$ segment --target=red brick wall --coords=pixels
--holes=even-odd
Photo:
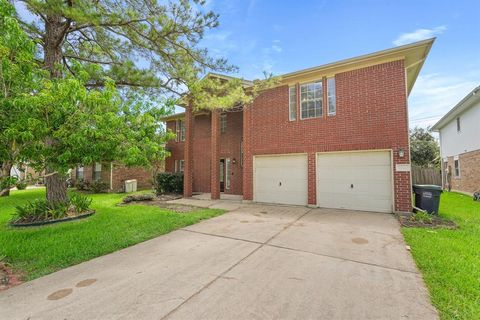
[[[226,117],[226,128],[225,133],[220,133],[220,158],[231,158],[230,172],[225,173],[230,175],[230,190],[225,189],[225,193],[241,195],[242,193],[242,183],[243,169],[241,165],[241,146],[243,126],[243,117],[242,112],[228,112]],[[235,159],[235,164],[233,164],[233,159]]]
[[[289,121],[288,111],[288,87],[284,86],[271,89],[260,95],[254,102],[250,111],[244,115],[249,124],[244,124],[244,131],[252,131],[248,143],[251,155],[245,158],[244,175],[244,199],[253,199],[252,166],[253,156],[263,154],[308,153],[311,161],[316,152],[382,149],[394,149],[394,168],[396,163],[409,163],[409,155],[407,109],[405,74],[403,61],[396,61],[338,74],[336,78],[337,111],[335,116],[328,117],[325,103],[322,118]],[[411,211],[411,201],[410,172],[394,172],[395,211]],[[315,204],[315,165],[309,164],[309,204]],[[404,149],[406,154],[405,158],[398,158],[398,148]],[[299,108],[296,113],[300,115]]]
[[[137,189],[148,189],[152,188],[153,182],[152,170],[148,168],[138,167],[126,167],[122,165],[114,165],[113,172],[112,187],[114,191],[123,191],[124,181],[126,180],[137,179]],[[108,170],[110,170],[109,166]]]
[[[175,170],[175,161],[178,160],[183,160],[184,158],[184,144],[186,144],[182,141],[176,142],[175,140],[171,140],[173,141],[168,142],[166,148],[171,151],[171,156],[166,158],[165,163],[165,171],[168,172],[174,172]],[[167,130],[171,130],[172,132],[176,133],[176,127],[175,129],[176,123],[174,119],[173,121],[171,121],[167,122]]]
[[[210,114],[205,115],[201,115],[194,118],[193,150],[193,192],[210,192],[210,175],[211,147],[211,125]]]
[[[124,180],[137,179],[137,189],[147,189],[152,187],[152,170],[147,168],[139,167],[126,167],[123,165],[113,165],[112,191],[118,192],[123,190]],[[110,162],[102,163],[101,180],[109,184],[110,184]],[[85,165],[84,168],[84,180],[91,182],[93,181],[93,165]],[[71,176],[74,181],[78,180],[77,179],[76,174],[76,169],[72,169]]]
[[[194,117],[193,144],[193,191],[210,193],[211,165],[211,114],[201,114]],[[241,112],[228,112],[226,129],[225,133],[221,133],[219,139],[220,144],[219,153],[219,158],[226,158],[235,159],[236,164],[231,163],[230,171],[231,185],[230,189],[225,191],[225,193],[238,194],[242,194],[242,170],[240,156],[240,147],[242,138],[243,122],[243,117]],[[170,172],[174,172],[174,161],[184,159],[184,143],[180,142],[170,141],[167,145],[173,156],[166,158],[166,171]],[[166,128],[175,131],[175,121],[169,121]]]
[[[480,191],[480,150],[468,152],[459,155],[460,176],[456,178],[455,174],[454,157],[448,157],[448,165],[451,171],[451,189],[454,191],[458,191],[471,194],[477,191]],[[447,173],[443,172],[444,176]]]

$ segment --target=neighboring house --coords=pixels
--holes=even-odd
[[[75,183],[81,180],[90,182],[97,181],[102,181],[108,183],[110,190],[117,192],[123,191],[125,180],[137,179],[137,189],[146,189],[152,187],[153,171],[151,169],[140,167],[129,167],[109,162],[102,163],[96,163],[86,166],[74,168],[71,172],[71,177]]]
[[[480,86],[473,90],[431,128],[439,133],[440,139],[440,147],[442,162],[442,179],[444,188],[467,193],[472,193],[480,190]]]
[[[15,165],[11,168],[10,173],[12,177],[15,177],[20,180],[28,180],[29,185],[30,184],[42,184],[43,182],[43,172],[38,172],[36,171],[31,167],[27,164],[20,166]]]
[[[283,75],[280,84],[261,93],[251,105],[224,112],[193,111],[189,105],[184,113],[165,118],[167,128],[177,133],[177,139],[166,144],[172,155],[166,159],[166,171],[184,171],[184,196],[189,197],[195,192],[211,193],[211,199],[218,199],[221,193],[243,195],[243,199],[261,202],[389,212],[411,211],[411,184],[407,98],[435,39],[415,43]],[[209,74],[227,80],[226,76]]]

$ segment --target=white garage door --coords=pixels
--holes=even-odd
[[[321,207],[383,212],[392,212],[392,186],[391,177],[392,173],[390,152],[370,152],[327,153],[317,153],[317,205]]]
[[[307,155],[303,154],[295,154],[291,155],[265,156],[255,156],[254,161],[254,200],[260,202],[300,205],[306,205],[308,198],[308,168]]]

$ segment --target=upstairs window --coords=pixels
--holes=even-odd
[[[297,90],[296,86],[293,86],[289,87],[289,120],[292,121],[296,120],[297,114]]]
[[[301,119],[314,118],[321,117],[323,114],[323,92],[322,81],[311,83],[300,85],[301,116]]]
[[[101,178],[102,167],[101,163],[95,163],[94,167],[93,176],[93,180],[95,181],[99,181]]]
[[[177,142],[181,141],[185,141],[185,125],[183,120],[176,120],[176,140]]]
[[[335,78],[333,77],[327,79],[327,95],[328,101],[327,99],[328,107],[328,116],[332,116],[336,114],[336,97]]]
[[[227,113],[221,113],[220,116],[220,131],[222,134],[226,132],[227,122]]]
[[[461,126],[460,117],[457,117],[456,120],[457,128],[457,132],[461,132]]]

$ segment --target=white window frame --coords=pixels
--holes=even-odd
[[[225,183],[225,189],[228,190],[230,189],[231,183],[231,176],[229,172],[230,172],[231,163],[231,159],[230,158],[226,158],[225,161],[225,175],[224,179]]]
[[[332,116],[336,115],[336,82],[335,77],[329,77],[326,82],[327,90],[327,114],[328,116]],[[330,110],[331,105],[330,103],[330,99],[333,98],[333,111]],[[333,81],[333,90],[331,90],[331,84]]]
[[[228,113],[224,112],[220,114],[220,133],[222,134],[226,132],[227,126],[227,114]]]
[[[289,87],[289,121],[296,121],[297,117],[298,98],[297,87],[296,85]],[[294,95],[294,99],[292,102],[292,90]],[[293,112],[293,116],[292,114]]]
[[[460,178],[461,174],[461,171],[460,162],[459,158],[454,158],[454,177],[456,178]]]
[[[180,119],[177,119],[175,123],[176,135],[176,142],[185,141],[185,138],[186,132],[184,120]]]
[[[182,159],[180,160],[175,160],[174,165],[174,172],[184,172],[184,160]]]
[[[79,180],[84,180],[85,176],[84,175],[84,168],[83,166],[81,167],[77,167],[76,174],[76,179]],[[79,173],[81,173],[81,178],[79,178]]]
[[[101,163],[95,162],[95,163],[93,167],[93,181],[100,181],[101,179],[102,168],[102,164]]]
[[[311,119],[319,118],[323,117],[323,83],[322,79],[317,81],[302,84],[301,83],[299,87],[300,103],[300,120]],[[319,98],[307,99],[302,101],[302,88],[305,87],[307,88],[312,85],[314,86],[319,83],[320,87],[321,93]],[[315,116],[310,116],[304,117],[303,114],[303,104],[307,102],[307,107],[309,102],[313,102],[315,105],[315,101],[320,103],[319,114],[315,114]],[[313,94],[315,95],[315,90]],[[307,90],[306,95],[308,92]]]

